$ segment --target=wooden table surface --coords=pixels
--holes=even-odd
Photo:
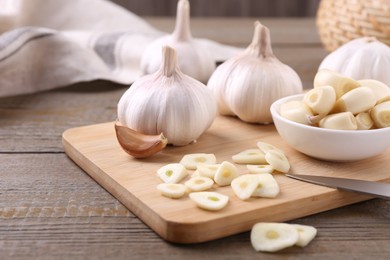
[[[86,82],[51,91],[14,97],[0,98],[0,259],[137,259],[201,259],[205,257],[212,259],[286,259],[390,259],[390,201],[375,199],[295,220],[289,222],[315,226],[319,231],[314,241],[305,248],[294,247],[272,254],[257,253],[252,249],[248,232],[205,243],[192,245],[178,245],[165,242],[69,159],[64,152],[61,142],[61,134],[68,128],[111,121],[116,118],[116,105],[127,86],[102,81]],[[305,88],[310,88],[316,69],[326,54],[317,36],[314,19],[265,19],[261,21],[270,28],[275,53],[280,60],[294,68],[302,78]],[[250,43],[254,19],[232,19],[214,18],[210,19],[192,19],[193,36],[206,37],[224,43],[243,47]],[[169,31],[173,28],[173,20],[169,18],[148,18],[150,22],[158,28]]]

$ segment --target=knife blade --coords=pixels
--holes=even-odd
[[[386,199],[390,199],[390,184],[378,182],[354,179],[333,177],[324,176],[306,175],[287,173],[286,176],[299,180],[328,187],[349,191],[361,193],[370,195],[374,196],[378,198]]]

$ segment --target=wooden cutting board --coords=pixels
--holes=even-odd
[[[390,149],[378,156],[362,161],[346,163],[335,163],[322,161],[310,158],[290,148],[278,135],[273,125],[264,126],[244,123],[235,118],[227,117],[218,117],[210,129],[195,143],[182,147],[168,147],[161,152],[147,159],[134,159],[123,151],[116,140],[113,122],[69,129],[63,133],[63,143],[66,154],[96,181],[163,238],[168,241],[180,243],[194,243],[207,241],[250,230],[255,223],[263,221],[272,222],[283,222],[365,200],[371,199],[367,196],[328,188],[291,179],[281,174],[274,174],[282,192],[275,199],[253,198],[243,202],[235,196],[230,187],[213,187],[214,190],[229,196],[229,204],[221,211],[211,212],[200,209],[186,196],[178,200],[162,197],[156,187],[161,181],[156,174],[157,169],[168,163],[179,162],[184,154],[195,153],[214,153],[218,161],[231,160],[231,156],[246,149],[256,148],[256,142],[261,140],[272,144],[284,150],[291,164],[293,173],[324,175],[379,181],[390,182],[390,165],[387,163],[390,157]],[[243,165],[239,165],[240,172],[245,173],[247,168]]]

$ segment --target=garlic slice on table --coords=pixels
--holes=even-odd
[[[129,89],[124,94],[121,98],[118,104],[118,118],[121,124],[134,130],[149,135],[154,135],[162,133],[168,139],[168,143],[179,146],[186,145],[196,140],[204,132],[210,127],[216,115],[216,102],[210,90],[204,85],[198,81],[182,73],[177,64],[176,50],[167,46],[163,48],[163,61],[159,70],[153,74],[144,76],[135,81]]]
[[[144,74],[148,74],[153,73],[159,69],[162,60],[160,54],[162,46],[168,45],[176,49],[178,56],[180,66],[183,72],[184,73],[202,82],[206,83],[210,76],[216,68],[216,61],[211,57],[213,57],[205,47],[196,39],[192,37],[190,29],[190,5],[188,0],[179,0],[177,6],[176,25],[174,31],[171,35],[164,36],[155,40],[146,47],[141,59],[141,69]]]
[[[173,163],[165,165],[157,170],[157,174],[160,179],[166,183],[179,183],[184,177],[188,176],[188,172],[186,170],[183,165],[176,163]]]
[[[298,241],[299,237],[299,234],[296,228],[286,223],[272,223],[262,222],[254,225],[252,228],[250,237],[253,248],[257,251],[271,252],[275,252],[282,249],[295,245]]]
[[[284,64],[277,59],[273,53],[271,46],[270,31],[258,21],[255,24],[255,29],[252,42],[244,52],[228,60],[219,66],[211,76],[207,85],[213,92],[217,100],[219,113],[223,115],[235,115],[245,122],[258,123],[272,123],[272,117],[269,110],[272,103],[278,99],[290,95],[297,94],[302,92],[302,84],[300,79],[296,72],[290,67]]]
[[[162,195],[169,198],[176,199],[183,197],[186,192],[186,186],[182,184],[172,183],[162,183],[158,185],[157,184],[157,188],[161,193]]]
[[[320,70],[324,68],[336,71],[346,76],[357,80],[364,79],[374,79],[382,82],[389,86],[390,86],[390,73],[388,73],[388,69],[390,66],[390,47],[379,41],[374,37],[363,37],[348,42],[337,49],[324,58],[319,67]]]

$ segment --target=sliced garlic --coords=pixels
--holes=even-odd
[[[273,150],[275,150],[279,152],[283,153],[283,151],[275,146],[271,144],[265,142],[259,141],[258,143],[257,141],[257,146],[265,155],[268,151]]]
[[[356,119],[352,113],[350,112],[341,112],[343,113],[330,114],[322,119],[320,120],[319,125],[320,127],[324,128],[340,130],[357,130],[357,126]]]
[[[295,245],[299,239],[299,235],[297,229],[290,225],[285,223],[258,223],[253,226],[251,233],[251,242],[253,247],[256,251],[273,252]]]
[[[366,87],[358,87],[346,93],[337,100],[332,110],[332,113],[345,112],[350,112],[355,115],[359,113],[364,112],[370,109],[375,106],[376,102],[376,98],[373,92],[370,88]]]
[[[298,232],[298,240],[295,245],[302,247],[304,247],[310,243],[313,240],[317,233],[317,229],[311,226],[298,224],[289,224],[299,231]]]
[[[258,186],[258,177],[252,174],[246,174],[240,176],[236,178],[231,182],[231,186],[235,194],[238,198],[242,200],[246,200],[250,198]]]
[[[216,172],[220,165],[221,164],[214,164],[198,163],[197,166],[197,171],[198,171],[200,176],[208,177],[209,178],[213,179]]]
[[[304,103],[309,107],[310,107],[313,112],[320,115],[325,115],[329,113],[332,109],[336,101],[336,93],[333,87],[328,85],[324,85],[326,86],[320,86],[316,88],[314,88],[307,92],[304,96]]]
[[[371,118],[370,114],[367,112],[362,112],[364,113],[360,113],[355,116],[356,120],[357,128],[359,130],[368,130],[372,128],[374,124],[373,120]]]
[[[386,101],[375,106],[370,112],[371,117],[373,120],[376,127],[379,128],[389,127],[390,125],[390,101]]]
[[[280,107],[280,115],[285,118],[292,121],[303,124],[308,124],[312,123],[307,119],[311,116],[313,116],[313,113],[311,109],[304,102],[296,100],[294,100],[282,104]]]
[[[192,191],[202,191],[210,189],[213,186],[214,182],[212,179],[205,177],[200,176],[198,177],[194,177],[190,179],[184,183],[185,186]]]
[[[239,175],[237,167],[233,164],[227,161],[225,161],[221,163],[218,169],[215,174],[214,179],[215,183],[216,183],[220,186],[226,186],[231,184],[232,180],[236,178]]]
[[[264,154],[261,150],[257,149],[248,149],[232,156],[232,159],[234,163],[241,164],[262,164],[266,163],[264,156]]]
[[[290,168],[290,164],[287,158],[284,153],[279,150],[270,150],[265,154],[265,158],[268,163],[269,164],[277,171],[284,173],[286,173],[288,172]]]
[[[209,192],[204,191],[200,192],[193,192],[189,194],[190,199],[195,202],[196,205],[201,208],[206,210],[215,211],[220,210],[226,206],[228,204],[229,198],[228,196],[215,192]]]
[[[173,183],[162,183],[158,185],[157,188],[161,193],[164,196],[170,198],[177,199],[183,197],[186,192],[186,188],[185,185],[181,184]]]
[[[123,150],[132,156],[136,158],[145,158],[150,156],[164,149],[168,142],[162,133],[158,135],[145,135],[127,127],[119,125],[117,121],[115,124],[115,130],[117,139]]]
[[[263,165],[246,165],[246,166],[250,173],[255,174],[267,173],[271,173],[275,170],[274,169],[271,165],[265,164],[261,164]]]
[[[390,99],[390,87],[385,84],[384,83],[377,80],[369,79],[366,79],[357,81],[363,86],[370,88],[373,92],[376,98],[376,102],[377,104],[381,103],[385,101],[389,101]]]
[[[332,86],[335,90],[336,95],[336,99],[338,99],[343,95],[353,89],[357,88],[361,84],[351,78],[344,76],[339,73],[338,72],[327,69],[320,69],[316,74],[314,80],[314,88],[325,86]]]
[[[280,192],[280,188],[277,182],[273,176],[270,174],[266,173],[264,174],[258,174],[254,175],[257,179],[258,184],[255,190],[252,194],[251,196],[254,197],[275,198]]]
[[[208,164],[216,164],[216,158],[214,154],[198,153],[193,153],[195,154],[190,154],[184,155],[180,162],[186,169],[191,170],[196,170],[199,163]]]
[[[166,183],[177,183],[181,181],[182,179],[188,175],[188,173],[183,165],[176,163],[172,163],[166,165],[162,167],[157,170],[157,174],[160,179]]]

